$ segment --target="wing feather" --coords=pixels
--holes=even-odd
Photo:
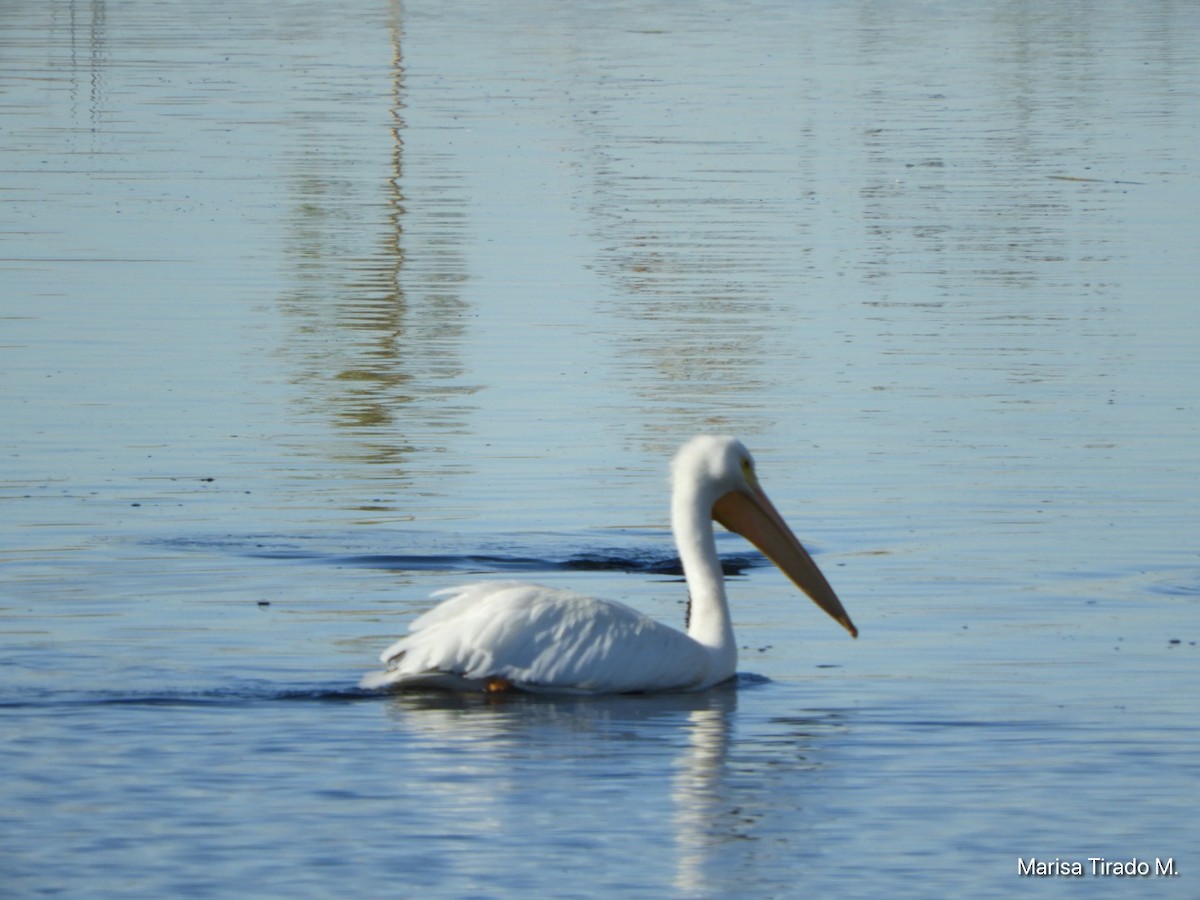
[[[499,677],[524,690],[609,693],[655,690],[685,690],[703,685],[708,671],[708,653],[699,644],[678,630],[663,625],[624,604],[592,598],[573,592],[524,583],[482,582],[435,593],[445,600],[412,622],[409,632],[380,655],[388,670],[366,675],[361,685],[374,688],[394,686],[477,687]]]

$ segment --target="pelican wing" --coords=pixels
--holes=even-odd
[[[684,690],[704,684],[708,669],[708,653],[693,639],[622,604],[537,585],[503,582],[484,582],[439,592],[433,596],[447,599],[411,623],[410,632],[380,655],[388,670],[364,676],[361,686],[375,688],[394,686],[479,687],[499,678],[520,689],[534,691],[590,693]]]

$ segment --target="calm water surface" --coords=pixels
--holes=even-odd
[[[1200,305],[1200,10],[1189,2],[1020,4],[492,4],[283,2],[248,6],[48,1],[0,6],[0,742],[0,875],[5,896],[250,896],[1199,896],[1200,454]],[[482,574],[506,574],[595,592],[680,623],[683,597],[667,529],[666,462],[677,443],[701,429],[737,432],[756,452],[765,485],[830,577],[862,633],[852,642],[737,539],[726,540],[741,656],[738,686],[686,697],[567,700],[363,696],[353,686],[436,589]],[[1091,878],[1088,857],[1174,861],[1175,877]],[[1085,878],[1020,877],[1018,858],[1085,862]]]

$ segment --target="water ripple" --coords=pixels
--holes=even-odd
[[[411,552],[357,552],[323,546],[309,546],[307,538],[246,536],[240,537],[203,538],[187,537],[154,540],[146,543],[165,549],[210,552],[217,550],[259,559],[292,560],[408,572],[545,572],[578,571],[601,572],[612,571],[682,577],[679,556],[656,549],[611,547],[560,550],[550,547],[536,547],[471,550],[450,553],[415,550]],[[753,551],[722,555],[722,565],[725,576],[744,575],[749,569],[767,565],[765,557]],[[446,536],[423,536],[416,543],[446,543]],[[479,544],[487,548],[493,543],[483,539]]]

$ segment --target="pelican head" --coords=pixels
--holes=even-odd
[[[857,638],[857,630],[828,581],[767,497],[758,480],[753,458],[745,446],[734,437],[702,435],[687,442],[678,452],[673,463],[673,516],[678,534],[690,511],[701,511],[729,530],[745,537],[779,568],[815,603]]]

